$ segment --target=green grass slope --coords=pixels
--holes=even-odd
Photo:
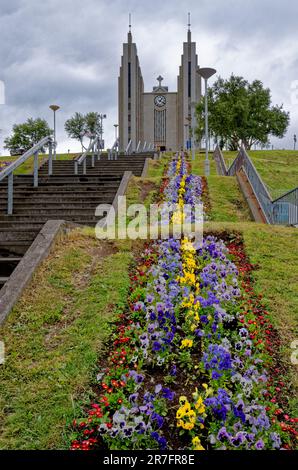
[[[114,319],[121,306],[125,304],[129,283],[128,269],[132,259],[131,252],[116,248],[112,243],[101,243],[85,231],[76,230],[64,237],[53,252],[36,273],[33,280],[0,331],[0,338],[6,345],[6,363],[0,366],[0,449],[56,449],[68,447],[70,436],[65,435],[65,429],[81,408],[85,397],[92,395],[91,383],[94,378],[93,374],[98,356],[109,333],[109,322]]]

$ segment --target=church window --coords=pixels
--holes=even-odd
[[[131,98],[131,64],[132,63],[128,62],[128,98]]]
[[[188,97],[191,98],[191,61],[189,61],[188,64]]]

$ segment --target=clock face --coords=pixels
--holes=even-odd
[[[166,97],[163,95],[156,95],[154,101],[155,105],[159,107],[163,107],[166,103]]]

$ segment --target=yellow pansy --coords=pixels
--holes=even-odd
[[[205,411],[205,406],[203,402],[203,400],[201,396],[199,396],[199,397],[196,403],[195,402],[195,407],[199,414],[203,414]]]
[[[180,348],[182,349],[187,347],[191,348],[193,345],[193,340],[191,339],[187,339],[187,338],[183,340],[182,341]]]
[[[182,427],[184,428],[182,429],[191,430],[194,428],[194,424],[189,422],[185,423],[183,423]]]
[[[201,443],[200,439],[197,436],[193,438],[192,441],[193,446],[194,450],[205,450]]]

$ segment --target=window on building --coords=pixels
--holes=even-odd
[[[131,64],[132,63],[128,62],[128,98],[131,98]]]
[[[188,64],[188,97],[191,98],[191,61],[189,61]]]

